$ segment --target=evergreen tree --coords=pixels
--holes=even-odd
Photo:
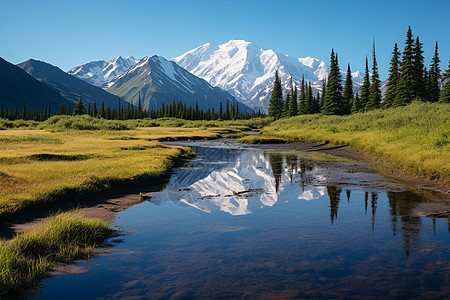
[[[378,69],[375,50],[375,42],[373,42],[373,50],[372,54],[373,54],[372,76],[372,82],[369,91],[369,100],[365,108],[366,111],[375,109],[379,107],[382,99],[381,95],[380,84]]]
[[[106,118],[106,113],[105,108],[103,100],[102,103],[99,114],[101,118]]]
[[[276,71],[275,75],[274,86],[273,84],[272,94],[269,102],[268,115],[275,118],[276,119],[280,118],[282,113],[283,107],[283,101],[282,90],[281,81],[278,75],[278,71]]]
[[[324,101],[326,90],[326,85],[327,79],[323,79],[325,80],[322,80],[322,89],[319,101],[319,105],[321,111],[322,108],[324,103]]]
[[[360,94],[356,93],[352,100],[352,102],[351,113],[354,114],[360,112],[362,107],[361,106],[359,95]]]
[[[383,105],[386,108],[391,107],[393,103],[394,99],[396,95],[398,79],[399,79],[399,69],[400,63],[399,58],[401,54],[398,50],[398,47],[396,42],[392,53],[392,56],[393,54],[390,64],[389,74],[387,86],[387,89],[384,100]]]
[[[223,108],[221,100],[219,103],[219,118],[222,119],[223,119]]]
[[[439,102],[442,103],[450,103],[450,80],[448,80],[444,85],[444,86],[440,94]],[[447,71],[443,74],[442,78],[445,83],[446,78],[447,79],[450,79],[450,59],[449,61],[449,65]]]
[[[311,84],[312,83],[308,82],[307,95],[307,99],[306,103],[307,111],[308,114],[312,114],[315,113],[315,109],[314,96],[312,90]]]
[[[397,89],[395,98],[392,106],[396,107],[405,105],[410,103],[414,100],[416,96],[415,91],[415,87],[417,86],[416,79],[416,73],[413,58],[414,60],[414,52],[413,54],[414,42],[411,27],[409,27],[407,33],[407,37],[405,43],[405,47],[403,53],[402,60],[400,66],[400,74],[399,79],[397,85]]]
[[[289,100],[289,110],[288,115],[291,117],[297,115],[298,111],[297,98],[297,90],[296,86],[294,89],[293,81],[291,76],[291,94]]]
[[[324,100],[324,102],[321,113],[328,115],[336,115],[334,114],[343,115],[342,98],[342,92],[341,75],[338,63],[337,55],[334,54],[334,50],[332,48],[330,59],[330,70]]]
[[[344,113],[345,114],[349,114],[352,106],[353,92],[353,88],[352,77],[351,73],[350,64],[348,64],[347,74],[346,76],[343,93]]]
[[[369,101],[370,91],[370,80],[369,73],[368,60],[366,55],[366,57],[365,74],[363,78],[363,81],[360,92],[360,104],[361,110],[359,111],[364,111]]]
[[[437,102],[439,99],[440,89],[439,87],[440,69],[439,65],[440,61],[438,53],[438,42],[436,42],[435,46],[435,50],[431,65],[430,64],[428,91],[428,95],[429,93],[428,99],[432,102]]]
[[[424,80],[424,59],[422,47],[424,45],[420,41],[418,36],[414,45],[413,53],[413,57],[415,74],[415,81],[416,85],[414,88],[415,97],[417,97],[423,101],[427,100],[426,87],[426,83]]]
[[[298,114],[301,115],[306,114],[308,113],[307,104],[306,86],[305,83],[304,76],[303,74],[300,89],[299,101],[298,108]]]
[[[81,115],[86,114],[86,110],[84,106],[81,98],[80,97],[74,109],[73,114],[74,115]]]
[[[286,98],[283,104],[283,106],[282,117],[287,118],[285,117],[289,117],[289,111],[290,97],[291,97],[290,93],[287,93],[286,96]]]
[[[227,98],[226,107],[225,114],[225,118],[226,120],[230,120],[230,110],[229,105],[229,101]]]
[[[98,112],[96,102],[94,102],[92,114],[93,117],[98,115]]]

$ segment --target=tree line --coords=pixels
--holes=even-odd
[[[371,76],[369,76],[369,66],[367,56],[362,86],[359,93],[354,93],[350,65],[348,64],[346,76],[343,87],[341,73],[338,62],[338,56],[332,48],[330,60],[330,70],[327,80],[323,81],[321,93],[313,94],[311,84],[306,82],[302,79],[299,96],[297,89],[292,83],[285,100],[283,98],[283,92],[280,78],[276,70],[274,84],[269,104],[268,115],[276,118],[287,117],[304,114],[321,113],[327,115],[347,115],[353,113],[364,112],[383,107],[385,108],[403,106],[408,104],[415,100],[421,101],[450,103],[450,81],[445,82],[450,76],[450,60],[448,70],[441,76],[439,64],[438,43],[436,42],[434,54],[429,69],[424,65],[423,46],[418,36],[415,40],[410,26],[407,31],[404,51],[400,53],[396,42],[390,63],[387,89],[383,100],[375,49],[375,43],[373,43]],[[442,91],[439,87],[443,84]]]
[[[80,97],[72,111],[71,105],[60,104],[58,111],[53,115],[89,115],[93,117],[108,119],[124,120],[148,118],[153,119],[169,117],[191,120],[224,120],[247,119],[266,116],[260,112],[241,112],[239,108],[239,102],[233,103],[227,99],[225,108],[220,100],[218,110],[208,108],[207,110],[199,109],[197,101],[194,107],[188,106],[181,101],[177,102],[174,101],[166,105],[162,103],[159,109],[144,109],[139,95],[137,106],[127,102],[124,106],[119,97],[118,108],[111,108],[105,105],[103,101],[99,108],[96,103],[88,103],[87,109]],[[13,109],[5,108],[2,101],[0,113],[0,118],[12,120],[20,119],[27,120],[43,121],[51,117],[50,104],[46,105],[43,109],[27,109],[25,101],[21,110],[17,106]]]

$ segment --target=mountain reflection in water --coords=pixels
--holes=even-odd
[[[54,277],[43,280],[42,289],[29,298],[58,299],[212,299],[255,299],[264,298],[325,299],[446,298],[450,292],[450,240],[448,215],[426,217],[426,211],[438,202],[407,190],[404,186],[387,181],[382,176],[357,168],[354,162],[338,161],[322,161],[318,155],[280,149],[250,149],[198,147],[193,144],[193,149],[198,156],[185,167],[175,169],[168,185],[161,192],[149,193],[150,199],[121,212],[113,225],[132,233],[121,237],[122,242],[113,246],[111,255],[95,257],[89,263],[79,263],[91,271],[85,273]]]

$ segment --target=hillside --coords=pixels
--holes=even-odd
[[[117,96],[113,95],[98,87],[92,85],[84,81],[66,73],[57,67],[44,62],[31,59],[29,60],[17,65],[19,67],[35,78],[51,87],[59,92],[61,96],[75,103],[80,98],[86,103],[96,103],[100,106],[103,101],[105,105],[113,108],[118,107],[119,98]]]
[[[17,106],[20,110],[26,101],[27,108],[32,109],[42,109],[49,104],[53,112],[58,110],[60,104],[67,104],[72,103],[57,93],[59,92],[40,82],[20,68],[6,61],[0,57],[0,100],[6,108],[13,109]]]

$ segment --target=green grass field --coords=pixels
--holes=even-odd
[[[42,277],[52,264],[56,262],[68,262],[81,255],[90,256],[94,247],[112,234],[113,230],[106,224],[98,220],[92,219],[86,219],[74,213],[64,213],[57,216],[39,229],[23,234],[16,235],[15,238],[8,242],[0,240],[0,298],[6,293],[14,291],[32,282],[38,278]]]
[[[445,184],[450,186],[450,105],[438,103],[427,103],[417,102],[405,107],[392,108],[385,110],[381,109],[368,112],[345,116],[305,115],[279,120],[264,128],[263,136],[284,138],[290,141],[310,141],[327,142],[338,145],[347,144],[363,151],[373,157],[379,170],[385,174],[404,172]]]

